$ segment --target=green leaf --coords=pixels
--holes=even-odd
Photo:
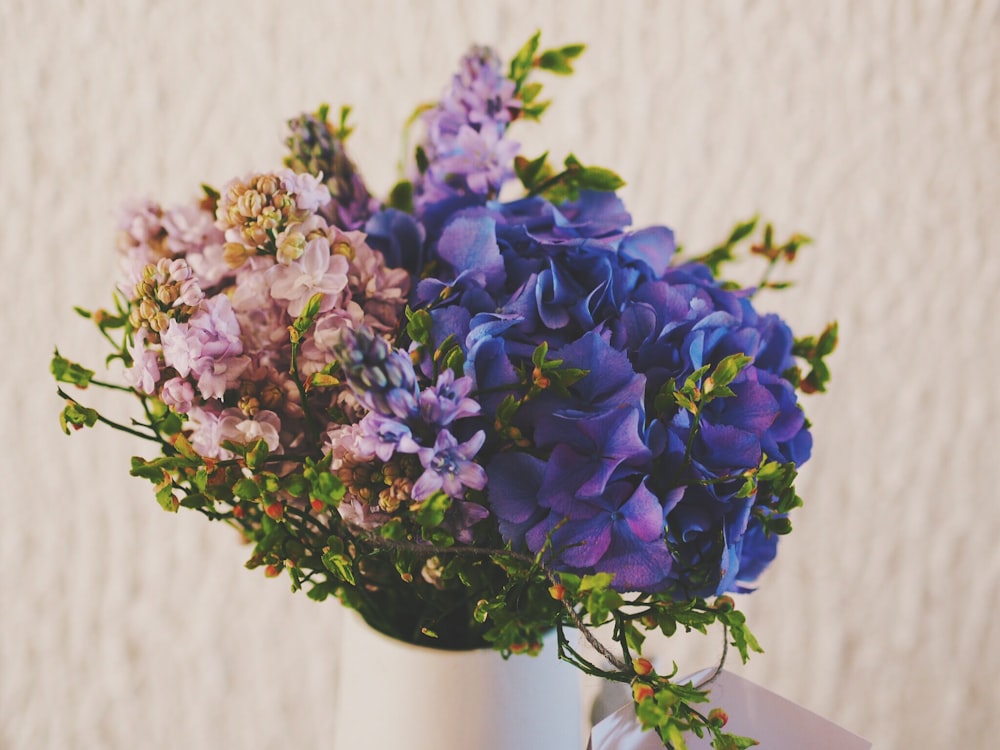
[[[69,383],[81,388],[86,388],[91,381],[95,373],[93,371],[83,367],[66,359],[59,354],[58,350],[56,350],[50,364],[50,371],[54,375],[57,382]]]
[[[514,82],[518,91],[532,69],[534,62],[534,58],[539,46],[541,31],[539,30],[524,44],[515,56],[511,59],[509,76]]]
[[[98,421],[98,412],[94,409],[85,407],[73,401],[67,401],[65,407],[61,413],[60,418],[60,424],[65,434],[69,435],[72,429],[79,429],[83,427],[92,427]]]
[[[416,165],[420,174],[425,174],[429,166],[429,159],[423,147],[417,145],[415,152],[415,159]]]
[[[236,482],[233,488],[234,495],[242,500],[253,500],[261,497],[261,490],[258,484],[250,478],[244,477]]]
[[[746,624],[746,619],[742,612],[734,609],[727,612],[720,613],[720,619],[729,627],[732,643],[739,651],[743,664],[748,661],[750,652],[763,653],[763,649]]]
[[[310,496],[319,500],[328,505],[338,505],[346,490],[340,479],[327,471],[316,471],[312,477],[307,477],[311,482],[311,487]]]
[[[328,540],[328,550],[322,555],[322,561],[325,567],[339,579],[352,586],[356,585],[356,580],[351,559],[345,553],[343,541],[336,537],[331,536]]]
[[[589,574],[582,577],[578,589],[580,593],[591,591],[607,589],[610,585],[614,577],[612,573],[600,572],[602,573]]]
[[[839,327],[837,322],[833,322],[826,327],[820,336],[816,346],[817,354],[822,357],[831,354],[835,349],[838,341]]]
[[[537,367],[541,368],[543,365],[548,352],[548,341],[544,341],[536,347],[532,355],[532,363]]]
[[[734,245],[748,236],[753,232],[759,219],[759,216],[755,216],[747,221],[736,225],[730,235],[727,244]]]
[[[318,293],[311,296],[303,309],[302,313],[295,319],[292,326],[295,332],[301,336],[310,328],[319,312],[322,301],[325,295],[322,293]],[[298,340],[293,337],[293,341]]]
[[[625,185],[624,180],[614,172],[608,169],[600,167],[585,167],[576,175],[576,181],[579,187],[586,190],[605,191],[609,192],[617,190]]]
[[[255,471],[262,467],[268,458],[270,453],[269,449],[265,440],[261,438],[256,441],[248,451],[246,455],[246,462],[247,466],[250,470]]]
[[[540,177],[544,174],[548,153],[547,151],[540,156],[532,160],[520,156],[516,157],[514,165],[516,175],[520,180],[526,189],[531,190],[538,182]]]
[[[407,310],[407,334],[413,342],[422,345],[429,345],[431,340],[432,319],[428,311],[422,309],[414,311]]]
[[[580,56],[586,49],[586,44],[577,43],[577,44],[566,45],[556,50],[566,58],[572,59]]]
[[[759,745],[759,742],[751,738],[734,734],[722,733],[714,740],[712,745],[715,750],[744,750],[747,748]]]
[[[413,213],[414,208],[413,195],[414,191],[412,182],[404,180],[397,183],[392,189],[389,196],[389,206],[397,210],[407,213]]]
[[[536,82],[534,83],[530,83],[523,86],[520,91],[520,98],[524,104],[529,104],[536,98],[542,89],[542,84]]]
[[[721,386],[726,386],[731,383],[742,370],[753,361],[753,358],[742,353],[738,353],[726,357],[716,366],[709,379],[706,379],[705,386],[706,392],[717,390]]]
[[[453,503],[452,499],[442,492],[438,491],[423,501],[414,514],[414,516],[418,523],[426,529],[434,528],[438,526],[444,521],[445,515],[451,507]]]
[[[156,493],[156,499],[159,505],[165,510],[172,513],[176,513],[179,506],[178,498],[174,495],[172,486],[167,480],[164,486],[160,487]]]
[[[557,50],[547,50],[538,58],[538,67],[560,75],[568,75],[573,73],[573,69],[568,58]]]

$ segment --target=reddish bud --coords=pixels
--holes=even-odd
[[[562,601],[565,596],[565,587],[560,584],[555,584],[548,588],[550,594],[552,598],[558,601]]]
[[[266,514],[272,519],[277,520],[283,516],[283,505],[279,502],[275,502],[266,506],[265,509]]]
[[[647,699],[651,699],[654,695],[654,689],[649,685],[644,683],[634,682],[632,686],[633,697],[636,703],[641,703]]]
[[[276,565],[270,564],[265,567],[264,572],[266,577],[271,578],[277,577],[280,573],[279,569]]]
[[[633,661],[633,666],[636,673],[641,676],[646,676],[653,672],[653,664],[648,660],[641,657]]]
[[[716,727],[720,728],[726,725],[728,721],[728,716],[725,711],[719,708],[714,708],[709,712],[708,717],[709,723]]]
[[[242,505],[236,505],[233,509],[233,516],[238,519],[241,519],[245,517],[246,511]]]
[[[318,513],[323,511],[326,507],[325,503],[319,499],[313,498],[310,502],[311,507],[313,511]]]
[[[729,595],[724,595],[717,598],[714,604],[714,608],[720,611],[731,611],[735,606],[734,600]]]
[[[511,644],[510,649],[512,653],[516,654],[520,654],[526,652],[529,648],[529,644],[524,642],[519,642]]]

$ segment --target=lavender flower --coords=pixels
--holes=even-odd
[[[389,461],[393,454],[398,451],[404,453],[417,453],[420,447],[414,440],[410,429],[405,423],[394,418],[371,412],[363,418],[360,424],[360,434],[357,439],[357,446],[362,455],[373,454],[383,461]]]
[[[198,388],[205,398],[221,398],[227,388],[234,384],[242,372],[249,365],[249,359],[243,356],[243,345],[240,335],[240,327],[229,299],[224,295],[219,295],[204,302],[195,315],[185,324],[170,319],[168,328],[161,335],[164,360],[167,365],[174,368],[182,378],[192,374],[198,377]]]
[[[433,448],[419,448],[417,454],[425,470],[421,476],[414,484],[412,491],[413,500],[421,501],[440,489],[451,498],[461,499],[464,495],[464,487],[479,490],[486,486],[487,477],[484,468],[472,460],[485,442],[485,432],[479,431],[464,443],[460,444],[449,430],[442,430],[438,433]]]
[[[473,379],[467,376],[456,379],[452,369],[445,369],[439,376],[435,385],[422,391],[419,398],[419,406],[421,418],[429,424],[445,427],[455,420],[479,414],[481,410],[479,403],[468,396],[473,386]]]
[[[161,398],[165,404],[173,409],[178,413],[185,414],[191,411],[195,396],[193,387],[190,382],[183,378],[175,377],[164,382],[161,393]]]
[[[416,376],[409,355],[403,350],[391,349],[388,343],[369,328],[362,326],[356,330],[342,329],[339,342],[334,347],[335,355],[341,366],[346,380],[360,403],[371,411],[387,416],[395,416],[404,420],[417,412],[417,391]]]
[[[428,135],[421,146],[428,159],[427,171],[415,182],[417,206],[423,207],[449,197],[467,195],[495,196],[507,179],[513,175],[511,165],[520,145],[505,138],[507,126],[519,113],[521,102],[516,95],[514,82],[503,75],[501,62],[495,53],[487,48],[473,48],[462,60],[459,73],[454,76],[450,89],[436,106],[423,116]]]
[[[316,115],[303,115],[288,122],[290,134],[285,143],[291,153],[285,159],[285,164],[298,172],[308,173],[324,180],[325,185],[333,199],[329,219],[347,229],[359,229],[379,205],[370,195],[355,165],[347,155],[343,139],[337,137],[325,116],[326,112],[322,110]]]

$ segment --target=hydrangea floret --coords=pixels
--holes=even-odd
[[[417,111],[422,133],[409,171],[383,203],[373,196],[346,150],[348,109],[332,124],[327,107],[291,120],[284,166],[239,177],[179,207],[134,202],[123,212],[117,246],[122,269],[111,310],[77,311],[94,321],[122,369],[122,386],[56,353],[51,366],[65,404],[60,420],[65,432],[102,423],[153,444],[157,457],[132,459],[131,473],[152,481],[157,501],[167,510],[190,509],[233,527],[254,547],[247,567],[290,576],[292,587],[319,601],[332,597],[359,611],[371,626],[401,640],[452,649],[492,647],[505,654],[538,652],[544,632],[557,630],[559,655],[589,674],[631,684],[639,718],[675,750],[685,748],[685,733],[711,737],[715,748],[748,747],[753,741],[727,733],[716,716],[698,710],[709,690],[657,672],[641,652],[647,635],[718,627],[744,660],[760,648],[730,595],[754,590],[800,502],[793,483],[813,444],[798,394],[824,391],[837,327],[798,339],[780,317],[757,310],[758,294],[788,285],[770,279],[779,263],[793,260],[809,239],[797,234],[782,242],[755,218],[737,225],[719,245],[698,256],[680,252],[669,227],[636,227],[616,191],[623,183],[615,173],[566,155],[561,166],[521,155],[510,131],[545,112],[537,72],[569,73],[582,45],[540,51],[537,33],[506,66],[492,49],[472,48],[440,100]],[[131,421],[104,416],[62,388],[106,387],[132,394],[144,415]],[[747,287],[724,279],[725,265],[747,247],[764,262],[760,283]],[[587,657],[568,636],[577,629],[600,658]],[[609,623],[612,643],[603,643],[594,630]]]

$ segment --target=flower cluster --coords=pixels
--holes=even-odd
[[[799,500],[792,483],[813,445],[797,392],[823,390],[837,329],[797,340],[783,320],[754,306],[776,263],[793,258],[806,237],[776,243],[770,225],[750,250],[767,261],[761,283],[747,288],[722,280],[719,268],[756,232],[756,220],[738,225],[722,244],[700,257],[681,257],[667,226],[633,227],[614,173],[567,156],[561,169],[521,155],[508,130],[517,122],[541,115],[535,71],[569,72],[580,45],[539,52],[537,34],[505,68],[493,50],[471,49],[441,100],[424,109],[412,173],[384,204],[373,198],[345,149],[347,110],[331,125],[327,109],[291,120],[284,168],[238,177],[187,205],[167,209],[149,200],[127,207],[120,224],[117,310],[90,313],[124,365],[125,386],[141,400],[148,420],[128,426],[98,414],[65,394],[64,428],[93,425],[98,420],[158,444],[161,457],[133,460],[133,473],[150,479],[164,508],[189,507],[235,526],[255,547],[249,566],[288,574],[316,600],[335,595],[381,630],[404,639],[459,648],[490,644],[504,652],[533,651],[547,628],[589,628],[613,619],[623,656],[602,650],[615,672],[592,665],[560,638],[561,655],[588,671],[633,682],[645,721],[666,737],[679,728],[727,736],[690,708],[691,694],[639,664],[640,631],[722,623],[744,658],[757,645],[725,593],[749,591],[769,562]],[[57,353],[52,366],[57,380],[82,387],[106,384]],[[516,177],[524,192],[510,200],[499,197]]]

